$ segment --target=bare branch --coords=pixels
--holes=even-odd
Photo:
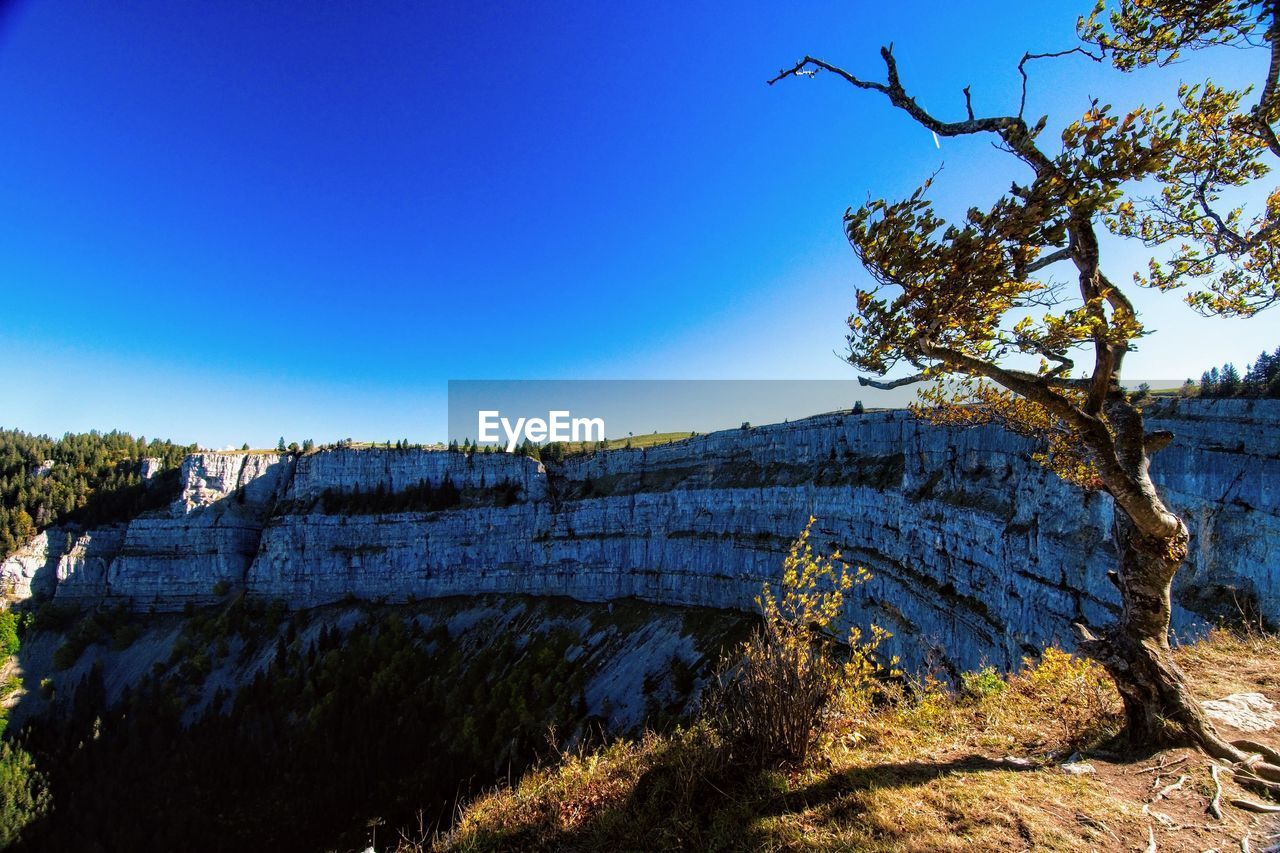
[[[1033,273],[1060,261],[1071,259],[1071,251],[1069,247],[1064,247],[1042,256],[1026,266],[1025,273]]]
[[[891,390],[900,387],[925,381],[928,378],[923,374],[916,374],[891,381],[881,381],[863,376],[858,376],[858,381],[861,386],[867,386],[881,390]]]
[[[1103,61],[1102,55],[1093,53],[1078,46],[1070,49],[1054,52],[1034,54],[1027,51],[1017,65],[1017,69],[1021,77],[1021,96],[1017,117],[1022,118],[1024,114],[1028,87],[1028,76],[1025,66],[1028,61],[1039,59],[1064,57],[1072,54],[1079,53],[1097,62]]]
[[[780,71],[778,75],[768,81],[770,85],[791,76],[814,76],[817,71],[824,70],[835,74],[857,88],[883,92],[893,105],[906,112],[922,126],[941,136],[951,137],[984,133],[996,133],[1014,153],[1034,168],[1039,173],[1052,168],[1052,161],[1035,146],[1033,138],[1021,116],[971,117],[961,122],[944,122],[926,111],[902,86],[896,61],[890,45],[880,51],[886,66],[887,83],[864,80],[832,64],[807,55],[791,68]]]
[[[1280,79],[1280,8],[1273,1],[1272,6],[1272,21],[1265,37],[1270,44],[1270,63],[1265,84],[1257,104],[1252,111],[1252,115],[1263,139],[1274,155],[1280,156],[1280,143],[1272,127],[1277,115]]]
[[[1220,214],[1211,207],[1206,196],[1209,180],[1207,175],[1203,180],[1197,183],[1193,192],[1193,196],[1201,208],[1205,216],[1213,222],[1219,235],[1234,246],[1239,251],[1243,251],[1250,247],[1250,242],[1226,225]]]
[[[872,81],[864,81],[838,67],[824,61],[806,55],[803,59],[790,69],[780,71],[778,75],[767,81],[768,85],[773,85],[786,77],[795,76],[813,76],[819,70],[825,70],[838,75],[856,87],[888,93],[888,88],[883,84]],[[807,69],[813,65],[813,69]]]
[[[1038,341],[1027,338],[1023,338],[1015,343],[1031,349],[1046,358],[1058,362],[1058,367],[1049,375],[1054,377],[1074,369],[1074,361],[1062,353],[1050,349]]]

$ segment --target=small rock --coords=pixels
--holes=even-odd
[[[1259,692],[1233,694],[1217,700],[1202,701],[1202,707],[1207,715],[1216,722],[1223,723],[1245,732],[1261,732],[1273,729],[1280,723],[1280,714],[1275,705]]]
[[[1087,775],[1096,773],[1096,768],[1090,763],[1081,761],[1081,762],[1068,763],[1061,765],[1061,769],[1065,774],[1078,776],[1083,775]]]

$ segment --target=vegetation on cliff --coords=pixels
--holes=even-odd
[[[586,743],[607,724],[583,694],[596,672],[593,655],[612,655],[630,632],[651,629],[654,619],[705,643],[708,668],[724,643],[740,637],[741,614],[665,612],[631,601],[611,607],[557,600],[483,599],[384,606],[354,602],[295,613],[236,597],[219,606],[166,617],[114,610],[80,613],[47,608],[35,633],[45,641],[67,638],[54,655],[65,668],[46,713],[27,721],[21,734],[20,769],[40,808],[4,826],[21,850],[363,849],[374,821],[385,839],[423,825],[448,826],[456,803],[500,779],[514,779],[572,738]],[[705,670],[665,658],[652,663],[673,673],[671,683],[644,685],[644,715],[654,725],[665,726],[682,713]],[[114,696],[108,688],[131,658],[144,661],[138,679]]]
[[[1257,360],[1246,368],[1243,377],[1232,363],[1226,363],[1221,369],[1214,367],[1204,372],[1197,387],[1199,396],[1217,398],[1280,398],[1280,347],[1273,353],[1262,352]]]
[[[176,497],[177,467],[185,455],[196,450],[195,446],[179,446],[167,440],[137,438],[122,432],[67,434],[58,439],[12,430],[0,430],[0,558],[9,554],[42,529],[54,523],[71,522],[86,526],[126,519],[142,511],[160,507]],[[154,483],[142,484],[141,461],[146,458],[160,459],[161,470]]]

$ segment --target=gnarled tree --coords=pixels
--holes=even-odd
[[[909,95],[891,48],[883,48],[884,80],[861,78],[821,59],[807,56],[769,82],[826,72],[861,90],[877,93],[938,137],[989,135],[1028,172],[988,209],[971,208],[962,222],[944,222],[927,197],[929,181],[904,201],[873,200],[845,213],[846,236],[876,285],[857,292],[848,340],[850,364],[881,377],[907,365],[910,375],[891,381],[861,380],[880,388],[922,382],[918,413],[949,424],[997,423],[1042,441],[1038,459],[1068,481],[1113,497],[1119,564],[1111,575],[1122,596],[1119,622],[1102,630],[1079,625],[1080,649],[1106,666],[1124,700],[1130,742],[1143,745],[1189,742],[1238,765],[1237,774],[1266,788],[1280,778],[1276,753],[1223,740],[1207,720],[1169,652],[1171,583],[1188,550],[1188,528],[1163,502],[1149,475],[1150,458],[1171,436],[1145,431],[1141,412],[1120,384],[1125,355],[1145,331],[1124,288],[1107,274],[1098,239],[1103,230],[1144,241],[1156,257],[1131,286],[1190,290],[1189,304],[1205,313],[1250,315],[1280,300],[1280,189],[1272,190],[1258,212],[1224,204],[1224,194],[1260,184],[1280,150],[1275,131],[1280,112],[1280,0],[1122,0],[1118,11],[1100,5],[1078,23],[1081,45],[1055,54],[1025,54],[1018,67],[1023,83],[1018,114],[985,117],[976,115],[966,86],[962,118],[944,121]],[[1180,52],[1220,45],[1268,48],[1271,62],[1259,92],[1233,91],[1208,82],[1178,89],[1176,108],[1143,107],[1121,114],[1097,100],[1050,145],[1047,118],[1024,119],[1028,62],[1073,54],[1111,63],[1122,72],[1175,59]],[[1159,188],[1154,197],[1139,196],[1138,183]]]

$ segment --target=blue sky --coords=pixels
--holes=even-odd
[[[587,4],[20,2],[0,16],[0,342],[7,378],[0,390],[0,424],[43,432],[115,427],[212,446],[340,437],[437,439],[444,435],[446,380],[478,378],[845,378],[852,370],[836,359],[854,287],[866,280],[840,234],[842,210],[872,195],[903,195],[945,162],[935,193],[945,211],[988,201],[1020,172],[983,140],[935,141],[880,100],[831,78],[767,87],[763,81],[807,51],[871,77],[881,73],[877,47],[892,39],[907,85],[935,112],[958,116],[966,83],[979,111],[1007,112],[1016,106],[1019,55],[1071,45],[1073,22],[1088,2],[721,4]],[[1203,320],[1169,296],[1140,299],[1153,335],[1127,365],[1132,377],[1181,378],[1228,359],[1243,364],[1279,342],[1264,331],[1274,321]],[[1228,51],[1171,69],[1126,77],[1084,61],[1059,61],[1035,67],[1029,113],[1078,116],[1092,92],[1119,104],[1166,97],[1174,82],[1210,73],[1227,83],[1258,75],[1264,57]],[[1108,266],[1121,281],[1145,261],[1137,247],[1110,247]]]

